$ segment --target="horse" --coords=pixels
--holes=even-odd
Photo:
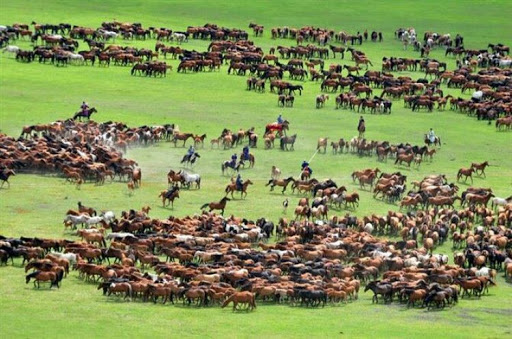
[[[283,187],[282,193],[284,193],[287,187],[290,182],[295,182],[295,180],[293,177],[289,177],[285,179],[270,179],[266,185],[264,186],[268,186],[271,185],[270,191],[274,191],[273,190],[275,186],[279,186]]]
[[[427,134],[425,134],[424,137],[424,141],[426,145],[430,147],[430,145],[438,146],[441,147],[441,141],[440,137],[436,136],[434,139],[434,142],[431,142],[431,141]]]
[[[280,146],[281,150],[285,150],[287,151],[289,150],[287,145],[290,144],[291,144],[291,146],[290,150],[294,150],[294,144],[296,140],[297,134],[295,134],[291,136],[285,136],[280,139]]]
[[[80,111],[76,113],[75,114],[72,119],[72,120],[76,120],[78,118],[80,122],[82,118],[82,117],[87,119],[89,121],[92,114],[98,112],[95,107],[91,107],[91,108]]]
[[[469,168],[460,168],[457,174],[457,181],[461,181],[459,180],[463,177],[461,176],[465,176],[465,182],[466,182],[468,177],[471,178],[471,182],[473,183],[472,173],[476,170],[472,167]]]
[[[0,186],[0,188],[3,187],[4,183],[7,182],[9,188],[10,188],[10,184],[8,181],[8,180],[11,175],[14,176],[15,176],[15,174],[14,170],[10,169],[6,169],[8,170],[4,170],[0,171],[0,181],[2,181],[2,183]]]
[[[176,172],[171,169],[167,175],[168,183],[170,185],[176,182],[183,183],[184,180],[183,175]]]
[[[187,164],[193,165],[200,156],[197,152],[192,153],[194,154],[189,155],[187,154],[184,156],[183,157],[180,163],[182,164],[185,163],[185,165],[189,165]]]
[[[9,53],[14,56],[20,51],[20,48],[18,46],[10,45],[9,45],[2,50],[2,54],[6,52]]]
[[[204,141],[207,136],[208,135],[204,134],[200,136],[198,135],[194,136],[194,146],[197,147],[200,143],[204,149]]]
[[[324,137],[326,138],[319,138],[317,142],[317,149],[315,150],[319,151],[322,146],[324,149],[324,154],[326,153],[326,149],[328,140],[328,137]]]
[[[59,282],[62,280],[64,273],[63,269],[62,271],[56,272],[36,271],[27,275],[26,276],[26,284],[30,283],[30,279],[34,278],[34,286],[35,288],[37,282],[37,287],[40,288],[40,282],[43,281],[50,281],[50,288],[53,286],[57,286],[58,289],[59,287]]]
[[[244,159],[244,153],[240,154],[240,165],[244,167],[244,160],[248,160],[249,162],[249,168],[253,168],[255,163],[255,158],[253,154],[249,152],[248,159]]]
[[[281,171],[278,167],[274,166],[272,166],[271,173],[271,178],[274,179],[279,179],[280,175],[281,175]]]
[[[362,122],[358,125],[359,138],[363,138],[364,137],[365,129],[365,124],[366,123]]]
[[[359,206],[359,195],[357,192],[353,192],[353,193],[345,195],[345,207],[347,207],[348,203],[351,203],[354,208],[357,203],[357,206]]]
[[[488,166],[490,166],[487,160],[486,162],[478,163],[472,163],[470,167],[474,169],[475,174],[486,177],[485,172],[485,168]],[[480,173],[477,172],[480,171]]]
[[[244,199],[244,193],[246,198],[247,194],[247,191],[248,185],[252,185],[254,183],[250,180],[247,180],[242,183],[242,188],[240,189],[238,188],[236,183],[232,183],[227,185],[225,189],[226,197],[228,194],[230,192],[233,200],[233,192],[238,191],[242,192],[241,193],[241,198]]]
[[[393,289],[391,285],[392,284],[384,283],[380,283],[380,281],[370,281],[366,286],[364,292],[371,290],[374,294],[373,298],[372,299],[372,303],[376,302],[377,304],[378,302],[378,296],[379,294],[383,296],[385,304],[388,300],[392,302]]]
[[[159,196],[160,198],[161,196],[162,200],[163,207],[168,206],[170,202],[173,209],[173,203],[176,198],[179,198],[179,189],[178,189],[176,190],[170,194],[168,193],[171,191],[162,191]],[[167,205],[165,205],[165,202],[167,199],[168,201]]]
[[[414,158],[414,153],[409,153],[411,154],[398,154],[397,158],[395,162],[395,166],[397,164],[401,165],[403,163],[401,162],[406,162],[408,165],[409,168]]]
[[[265,126],[265,130],[264,135],[265,135],[271,132],[277,131],[281,133],[282,133],[289,129],[289,122],[286,120],[285,120],[281,123],[270,123]]]
[[[200,209],[203,209],[207,207],[211,210],[208,211],[210,212],[213,210],[221,210],[221,215],[223,215],[226,205],[227,201],[228,201],[232,200],[226,197],[224,197],[218,202],[212,202],[202,205]]]
[[[185,171],[181,171],[177,173],[182,176],[184,181],[184,183],[189,189],[191,185],[191,183],[195,183],[198,190],[199,188],[200,190],[201,178],[199,174],[189,174],[189,173]]]
[[[139,168],[137,168],[133,170],[132,175],[132,180],[134,184],[134,188],[140,187],[141,185],[141,169]]]
[[[316,108],[318,109],[324,107],[325,103],[329,98],[329,96],[325,94],[321,94],[316,97]]]
[[[246,304],[247,310],[252,310],[256,308],[255,299],[255,297],[253,293],[246,291],[242,291],[244,292],[237,292],[233,293],[230,297],[223,302],[222,307],[223,308],[225,308],[229,303],[233,302],[233,311],[237,310],[238,305],[241,304],[240,310],[241,309],[242,309],[244,304],[245,306]]]
[[[222,174],[224,175],[225,171],[229,168],[236,172],[239,172],[240,167],[243,163],[241,162],[233,164],[234,163],[230,160],[225,160],[221,165]]]
[[[180,132],[173,134],[173,138],[172,143],[173,141],[175,148],[178,140],[183,140],[183,147],[185,147],[186,142],[189,138],[193,138],[193,134],[191,133],[178,133]]]
[[[509,130],[511,129],[512,123],[512,116],[507,116],[505,117],[496,119],[496,123],[495,124],[496,128],[500,131],[502,127],[502,126]]]

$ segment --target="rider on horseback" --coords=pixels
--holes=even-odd
[[[82,113],[85,113],[89,108],[88,104],[84,101],[83,102],[81,106],[80,106]]]
[[[427,135],[428,138],[431,143],[435,143],[436,137],[434,132],[432,128],[430,128],[430,130]]]
[[[236,178],[236,187],[238,191],[241,191],[243,188],[243,182],[240,174],[238,174]]]
[[[277,119],[277,123],[279,124],[282,124],[284,121],[281,114],[280,114]]]
[[[230,166],[233,168],[237,167],[236,166],[237,156],[236,154],[233,154],[231,158]]]
[[[179,190],[179,186],[177,184],[172,187],[173,188],[168,189],[168,190],[165,195],[165,198],[171,198],[174,193],[175,192]]]
[[[303,171],[307,170],[311,176],[312,173],[312,169],[309,167],[309,163],[308,162],[304,160],[302,163],[301,167],[302,171]]]
[[[190,160],[192,156],[195,152],[195,149],[191,144],[188,150],[186,155],[187,159],[189,159]]]
[[[249,152],[249,146],[245,146],[243,149],[243,151],[242,155],[241,160],[248,160],[250,159]]]

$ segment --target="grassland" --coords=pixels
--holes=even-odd
[[[217,137],[225,126],[231,129],[255,127],[262,134],[264,125],[281,113],[292,122],[290,132],[299,134],[295,152],[255,149],[256,167],[241,174],[255,182],[247,199],[230,202],[225,213],[257,218],[263,216],[275,220],[282,215],[281,201],[285,198],[279,193],[269,193],[265,184],[272,165],[278,165],[285,175],[297,175],[301,161],[313,155],[318,137],[347,138],[354,136],[359,115],[348,110],[335,110],[333,99],[321,110],[314,109],[314,97],[320,92],[318,83],[304,82],[304,95],[297,98],[293,109],[277,108],[276,95],[246,92],[244,77],[227,76],[225,66],[218,72],[199,74],[171,74],[162,80],[130,76],[127,67],[55,67],[50,65],[20,64],[3,54],[0,58],[0,130],[11,135],[19,135],[22,126],[69,118],[84,99],[100,110],[94,119],[122,121],[131,126],[177,123],[182,130]],[[232,337],[331,337],[342,335],[353,337],[507,337],[511,336],[512,290],[500,276],[498,287],[480,300],[463,300],[456,307],[440,312],[428,312],[422,309],[407,310],[401,305],[372,305],[369,295],[362,294],[360,300],[345,306],[314,310],[262,304],[253,314],[235,314],[219,308],[202,309],[123,302],[101,296],[94,285],[83,283],[73,272],[58,291],[37,291],[25,284],[20,261],[14,267],[0,267],[0,332],[7,337],[87,337],[179,336]],[[217,1],[213,4],[200,1],[129,1],[19,1],[2,4],[0,24],[19,22],[64,22],[93,27],[110,20],[139,21],[145,26],[168,27],[178,30],[212,21],[222,26],[246,28],[251,21],[265,25],[265,37],[252,39],[267,52],[270,46],[295,44],[292,40],[270,40],[270,27],[312,25],[353,32],[365,29],[383,31],[384,43],[365,43],[361,48],[378,68],[383,56],[419,57],[415,51],[404,51],[392,35],[398,27],[414,26],[419,33],[428,30],[463,34],[467,48],[484,48],[489,43],[511,44],[511,5],[506,1],[484,2],[422,2],[394,1],[392,5],[379,2],[314,1],[244,2]],[[78,202],[117,212],[150,204],[153,217],[182,216],[199,212],[199,205],[220,198],[229,179],[220,175],[220,163],[235,152],[205,148],[194,170],[203,176],[203,189],[183,193],[174,210],[162,208],[156,194],[166,187],[166,174],[169,168],[176,168],[185,150],[163,142],[156,146],[130,149],[127,156],[137,160],[143,171],[143,187],[128,198],[125,184],[116,182],[98,186],[86,184],[79,190],[53,175],[18,175],[12,179],[11,189],[0,189],[0,234],[10,236],[75,237],[62,229],[63,213]],[[361,158],[351,154],[317,154],[311,163],[317,177],[329,177],[353,190],[360,190],[348,177],[353,170],[377,166],[385,172],[400,170],[407,173],[409,180],[419,180],[428,174],[445,173],[453,181],[458,168],[487,159],[491,164],[486,178],[475,178],[475,186],[492,187],[498,196],[510,196],[512,184],[512,133],[497,133],[493,126],[453,111],[413,113],[396,100],[390,116],[365,115],[368,139],[422,144],[423,134],[432,126],[445,143],[432,163],[423,163],[419,169],[397,168],[392,162],[378,163],[375,157]],[[332,211],[337,214],[354,213],[360,216],[372,213],[383,214],[398,207],[373,199],[368,192],[362,192],[361,207],[355,211]],[[116,41],[120,44],[154,48],[154,39],[146,41]],[[191,40],[184,48],[204,51],[209,42]],[[431,57],[445,59],[441,49],[432,52]],[[451,247],[447,244],[436,251],[451,254]],[[16,42],[21,48],[30,48],[29,42]],[[404,73],[414,78],[423,77],[420,73]],[[454,59],[446,59],[451,69],[456,65]],[[294,203],[298,196],[285,195]],[[353,64],[348,59],[338,61],[344,64]],[[177,62],[168,60],[176,70]]]

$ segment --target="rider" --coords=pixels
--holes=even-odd
[[[187,159],[190,159],[191,157],[195,152],[195,150],[193,146],[191,144],[187,152]]]
[[[362,125],[364,125],[365,122],[363,116],[360,116],[360,117],[357,129],[359,131]]]
[[[171,198],[174,193],[175,192],[179,190],[179,187],[176,183],[172,188],[168,189],[168,190],[165,195],[166,198]]]
[[[301,165],[301,167],[302,171],[306,170],[311,174],[312,174],[312,170],[309,166],[309,163],[305,160],[304,160]]]
[[[244,160],[249,160],[249,146],[245,146],[243,149],[243,151],[241,159]]]
[[[277,123],[279,124],[282,124],[284,121],[281,114],[280,114],[277,119]]]
[[[243,182],[240,174],[238,174],[236,178],[236,186],[237,190],[241,191],[243,188]]]
[[[237,157],[236,153],[231,156],[231,161],[230,165],[234,168],[236,165]]]
[[[80,107],[82,112],[85,112],[88,108],[89,110],[89,106],[88,105],[84,100],[82,104]]]
[[[435,134],[432,128],[430,128],[430,130],[427,135],[428,138],[431,143],[434,143],[436,138]]]

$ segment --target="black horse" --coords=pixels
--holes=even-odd
[[[12,174],[14,177],[15,173],[14,170],[11,169],[8,169],[0,171],[0,181],[2,181],[2,183],[0,187],[4,187],[3,186],[6,181],[7,183],[10,188],[10,184],[8,181],[9,178]]]
[[[371,290],[374,294],[373,298],[372,299],[372,303],[374,302],[378,303],[378,296],[379,294],[383,296],[384,300],[385,303],[387,300],[392,301],[392,296],[393,290],[391,284],[383,283],[378,282],[380,281],[370,281],[365,288],[364,292]]]
[[[75,120],[78,118],[80,122],[82,118],[87,118],[87,120],[90,120],[91,115],[94,113],[98,112],[95,107],[91,107],[91,108],[75,113],[75,114],[72,119]]]
[[[337,188],[338,187],[336,183],[330,179],[329,179],[324,182],[320,183],[319,183],[313,186],[313,196],[316,196],[317,191],[321,189],[322,190],[333,187]]]
[[[187,165],[188,164],[193,165],[197,160],[201,156],[197,153],[194,153],[190,155],[186,154],[183,158],[180,163],[183,164]]]

